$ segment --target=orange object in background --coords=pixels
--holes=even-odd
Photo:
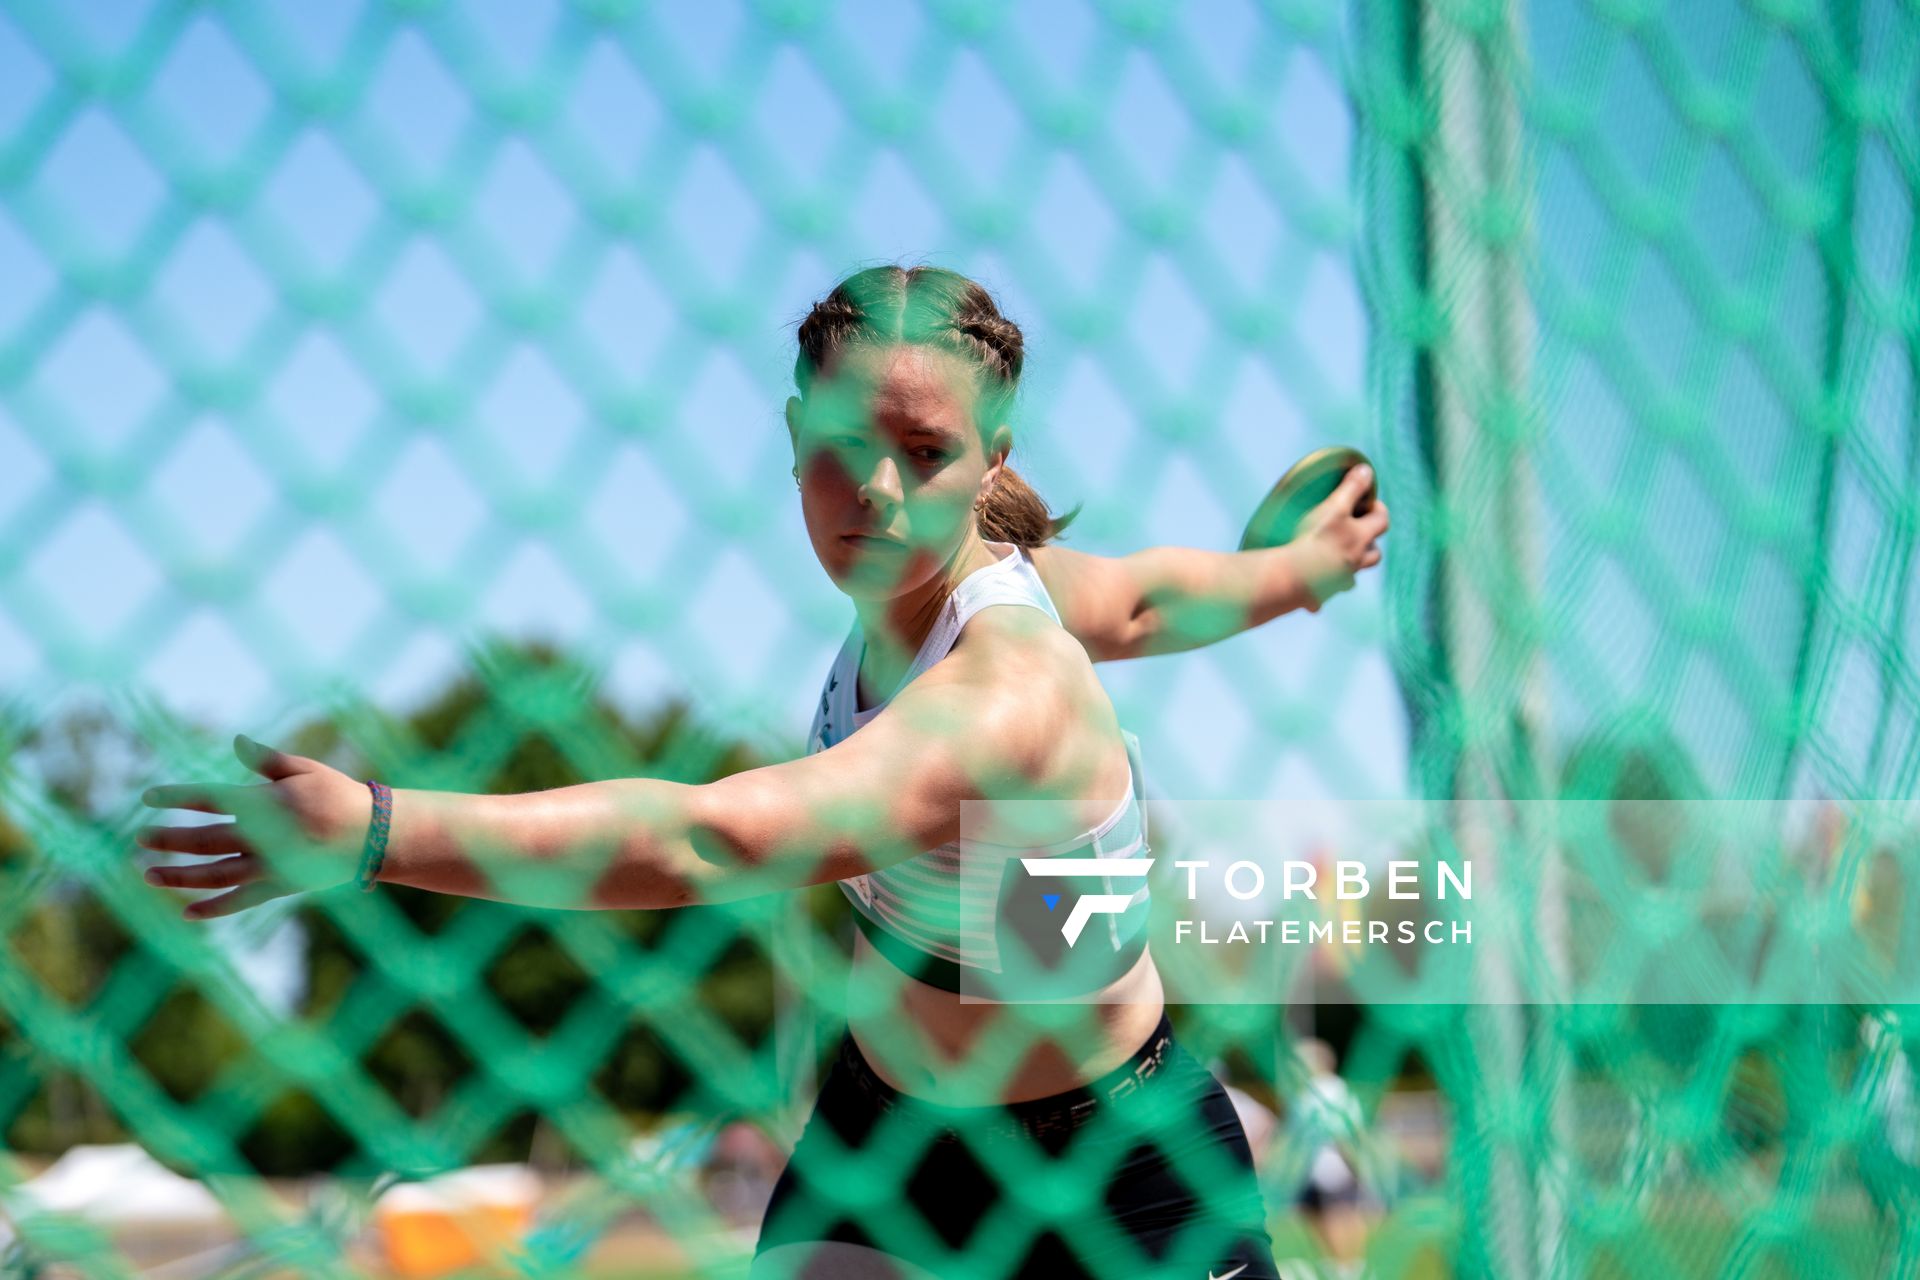
[[[390,1266],[397,1276],[435,1277],[467,1267],[500,1262],[504,1252],[519,1245],[532,1222],[542,1191],[539,1177],[523,1165],[507,1164],[468,1168],[419,1183],[406,1183],[391,1188],[376,1204],[373,1216]]]

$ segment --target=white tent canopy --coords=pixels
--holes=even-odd
[[[203,1184],[166,1168],[141,1147],[133,1144],[75,1145],[38,1176],[6,1192],[7,1208],[17,1214],[52,1212],[72,1214],[101,1222],[162,1221],[171,1225],[218,1224],[228,1220],[225,1209]]]

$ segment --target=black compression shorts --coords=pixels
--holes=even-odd
[[[943,1108],[900,1093],[876,1076],[849,1036],[845,1037],[790,1162],[775,1186],[763,1223],[752,1276],[969,1280],[1172,1277],[1183,1280],[1278,1280],[1250,1149],[1232,1102],[1218,1081],[1176,1041],[1166,1016],[1130,1061],[1085,1087],[1052,1097],[995,1107]]]

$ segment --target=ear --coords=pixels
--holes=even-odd
[[[789,433],[790,440],[797,460],[797,438],[799,430],[802,401],[796,396],[790,396],[785,403],[784,414]]]
[[[1013,437],[1010,427],[1003,423],[994,429],[989,439],[986,454],[989,464],[982,481],[989,485],[997,481],[1000,471],[1005,465],[1013,443]]]

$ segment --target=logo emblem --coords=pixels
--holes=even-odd
[[[1152,866],[1154,859],[1032,857],[1020,859],[1028,874],[1037,877],[1069,877],[1076,876],[1118,878],[1143,878]],[[1122,914],[1129,907],[1133,894],[1085,894],[1076,899],[1062,927],[1062,933],[1069,947],[1074,945],[1090,918],[1096,914]],[[1057,905],[1058,895],[1044,895],[1050,912]],[[1228,1277],[1218,1277],[1214,1280],[1228,1280]]]
[[[1244,1272],[1249,1264],[1243,1263],[1228,1272],[1216,1275],[1209,1266],[1208,1280],[1232,1280]]]
[[[831,694],[837,687],[837,671],[830,674],[829,682],[823,692],[817,715],[823,724],[822,735],[823,739],[831,736],[830,718],[831,714]]]

